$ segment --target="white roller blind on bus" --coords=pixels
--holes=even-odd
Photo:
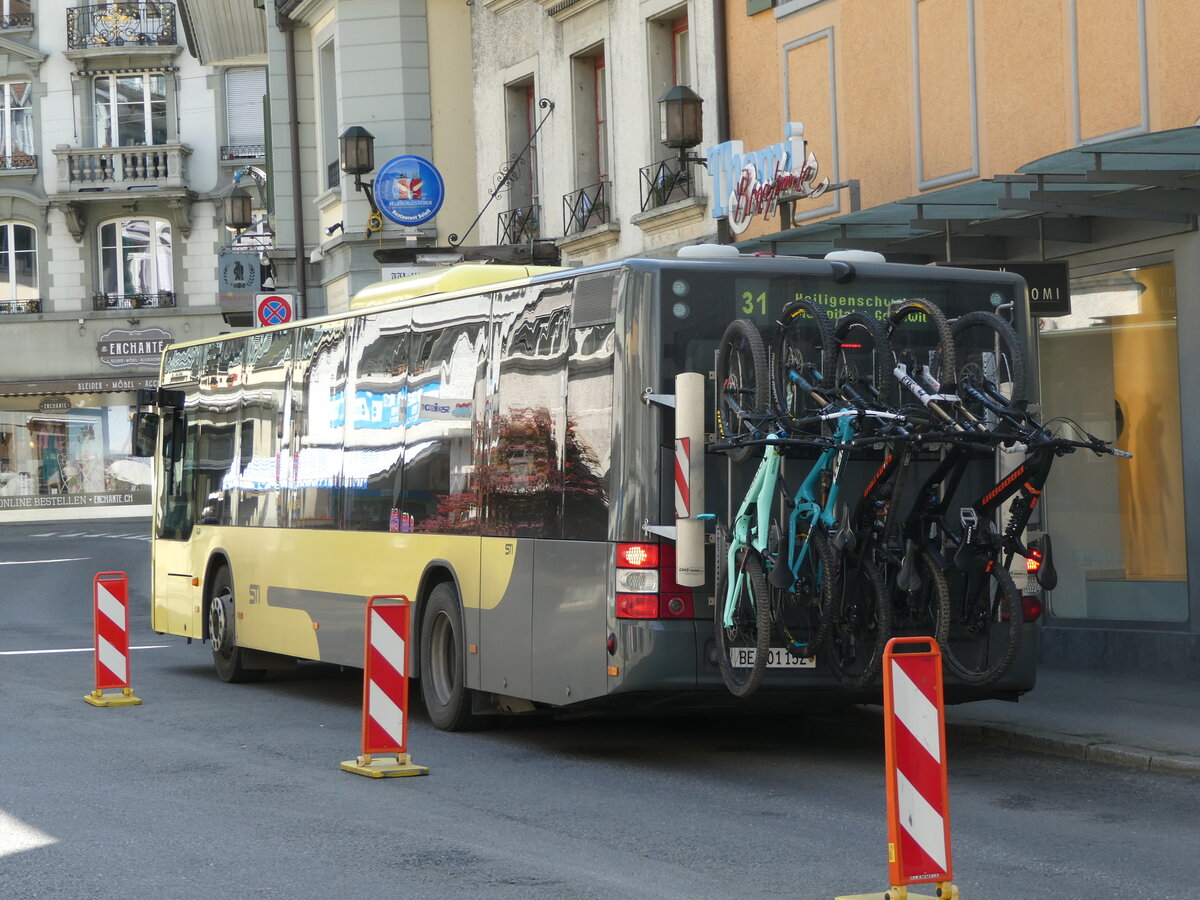
[[[263,103],[262,99],[266,92],[266,70],[260,67],[231,69],[226,71],[227,141],[230,145],[255,145],[264,143]]]

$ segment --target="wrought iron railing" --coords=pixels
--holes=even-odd
[[[607,197],[609,182],[602,182],[590,185],[563,196],[564,236],[576,234],[609,222],[609,205]]]
[[[681,161],[677,158],[672,158],[640,168],[641,184],[641,210],[644,212],[695,196],[695,180],[691,171],[691,164]]]
[[[158,292],[138,292],[122,294],[99,292],[93,296],[93,309],[98,310],[121,309],[175,308],[175,294],[171,291],[160,291]]]
[[[340,185],[340,168],[338,160],[328,164],[327,169],[327,189],[332,190]]]
[[[34,14],[30,12],[23,13],[12,13],[5,15],[0,15],[0,29],[11,29],[32,28],[34,25]]]
[[[540,208],[536,203],[500,212],[497,217],[498,244],[516,244],[527,243],[539,238],[540,234],[539,224]]]
[[[34,155],[16,153],[9,156],[0,156],[0,169],[36,169],[38,166],[38,157]]]
[[[243,144],[241,145],[223,145],[220,151],[221,155],[220,157],[222,161],[241,159],[253,159],[265,157],[265,144]]]
[[[132,46],[167,46],[176,44],[176,11],[173,2],[113,2],[67,9],[68,49],[77,50]]]
[[[0,301],[0,314],[11,314],[38,313],[42,312],[42,299],[13,300]]]

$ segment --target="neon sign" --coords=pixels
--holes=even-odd
[[[773,213],[779,198],[786,195],[789,199],[818,197],[829,188],[829,178],[816,182],[818,163],[814,154],[806,149],[807,142],[803,137],[803,122],[788,122],[784,141],[750,153],[744,153],[742,141],[729,141],[707,149],[708,170],[713,182],[712,218],[728,217],[731,232],[738,235],[747,229],[753,216],[761,215],[768,220]]]

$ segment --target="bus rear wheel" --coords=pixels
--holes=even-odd
[[[455,588],[449,583],[440,583],[430,592],[422,618],[420,641],[420,686],[427,713],[433,725],[441,730],[452,731],[464,730],[475,724],[471,711],[471,691],[465,687],[465,640],[461,609]]]
[[[242,652],[236,643],[235,606],[232,576],[227,566],[222,566],[216,572],[213,579],[208,611],[208,630],[214,665],[221,680],[227,683],[245,683],[261,681],[265,677],[266,669],[247,668],[243,665]]]

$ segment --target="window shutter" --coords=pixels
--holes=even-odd
[[[752,15],[766,10],[772,8],[774,4],[774,0],[747,0],[747,15]]]
[[[231,146],[252,145],[262,145],[264,141],[264,125],[262,113],[262,99],[266,92],[266,70],[262,68],[239,68],[226,71],[227,141]]]

